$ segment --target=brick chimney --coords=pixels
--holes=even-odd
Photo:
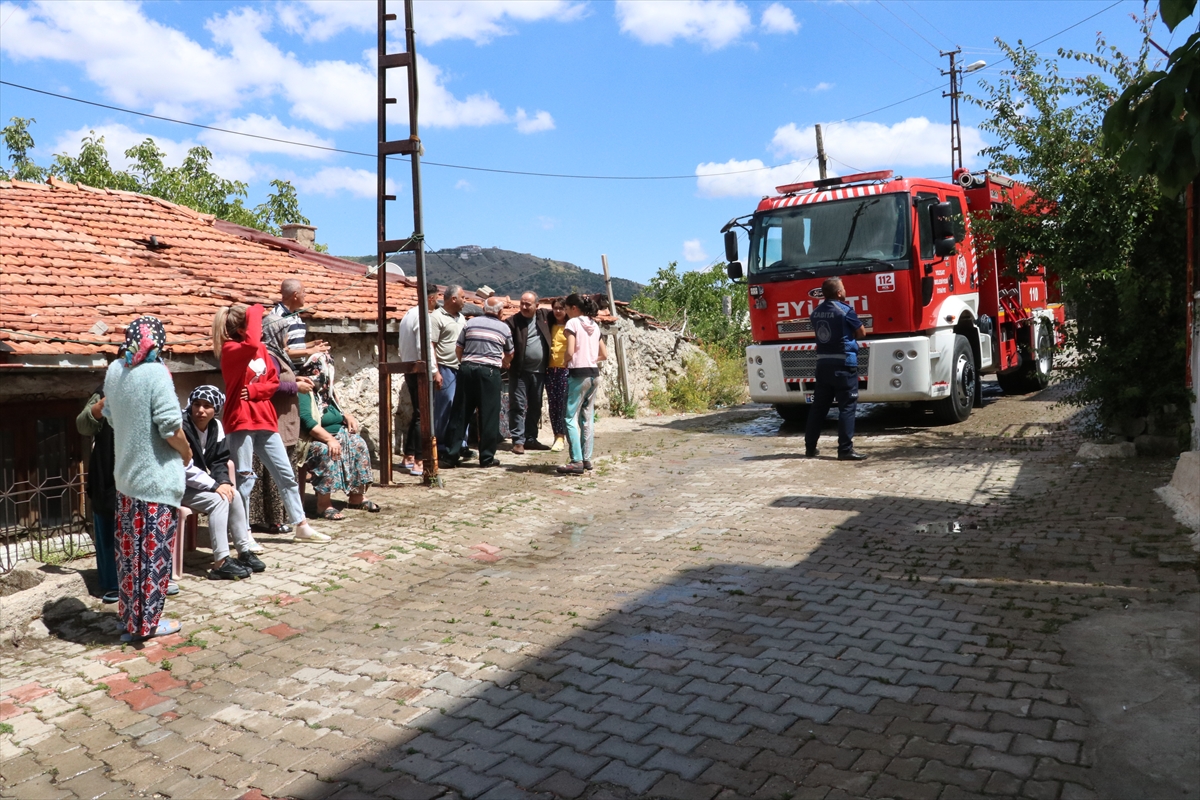
[[[315,236],[316,226],[295,223],[281,224],[281,238],[290,239],[296,242],[305,248],[312,249],[315,244]]]

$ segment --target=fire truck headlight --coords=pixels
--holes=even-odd
[[[907,354],[909,359],[914,359],[918,357],[918,352],[915,350],[909,350]]]
[[[903,366],[900,364],[895,364],[891,367],[893,372],[898,375],[903,372]]]
[[[768,388],[768,383],[765,381],[761,381],[760,384],[760,389],[764,391],[767,391],[769,387]]]
[[[891,388],[899,389],[902,385],[902,381],[898,378],[893,378],[890,382]]]
[[[761,356],[757,356],[755,360],[756,364],[760,365],[764,362]]]
[[[765,378],[765,370],[761,368],[760,367],[757,371],[757,373],[758,377],[763,378]]]

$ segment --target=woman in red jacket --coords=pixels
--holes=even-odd
[[[306,520],[297,482],[279,433],[276,412],[271,399],[279,385],[278,372],[262,340],[262,305],[243,306],[239,304],[218,310],[213,323],[213,352],[220,360],[227,398],[223,415],[223,423],[230,452],[233,456],[238,474],[237,489],[245,506],[248,520],[250,495],[256,478],[253,468],[253,456],[257,454],[279,489],[297,541],[328,542],[330,537],[315,530]]]

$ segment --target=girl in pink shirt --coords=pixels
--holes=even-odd
[[[598,324],[592,317],[598,312],[594,303],[589,297],[572,294],[565,299],[568,321],[565,326],[568,379],[568,395],[566,413],[566,425],[571,461],[557,469],[562,474],[581,474],[591,469],[594,438],[594,397],[599,385],[599,363],[607,358],[606,347]]]

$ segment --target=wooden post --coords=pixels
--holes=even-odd
[[[820,124],[815,124],[815,130],[817,153],[817,157],[819,169],[819,177],[823,180],[827,178],[827,160],[824,147],[822,129]]]
[[[617,359],[619,387],[622,393],[622,405],[628,407],[632,401],[629,388],[623,341],[618,328],[614,336],[614,343]],[[602,254],[601,258],[609,305],[609,310],[614,319],[619,322],[619,317],[615,303],[608,263],[606,254]]]

